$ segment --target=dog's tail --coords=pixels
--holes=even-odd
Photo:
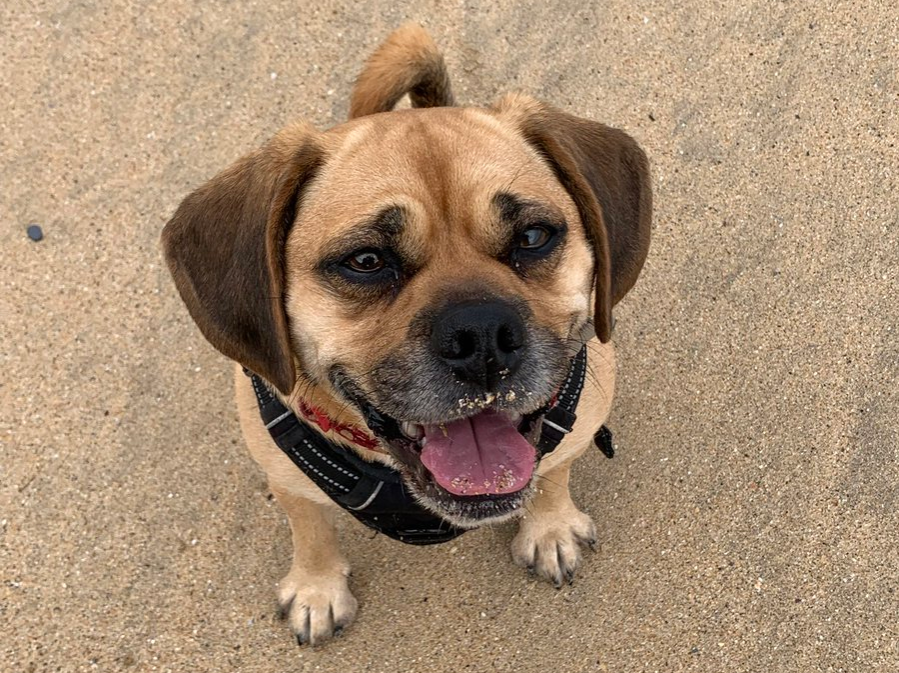
[[[356,81],[352,95],[349,119],[392,110],[403,95],[409,93],[413,107],[438,107],[455,105],[448,73],[443,58],[431,37],[422,26],[412,22],[404,24],[392,33],[371,56]]]

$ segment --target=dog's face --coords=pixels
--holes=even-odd
[[[311,386],[355,407],[387,447],[422,502],[456,524],[474,525],[514,513],[527,498],[537,460],[534,440],[540,429],[540,412],[556,393],[593,323],[601,339],[609,338],[611,307],[635,282],[648,244],[649,188],[644,155],[625,134],[559,113],[528,99],[513,97],[489,110],[446,108],[402,111],[362,118],[322,134],[300,126],[287,131],[188,198],[165,230],[166,254],[181,293],[207,338],[222,351],[269,379],[281,392],[302,395]]]
[[[458,522],[515,511],[530,481],[537,456],[519,430],[534,431],[538,425],[525,417],[546,405],[561,384],[591,313],[593,255],[574,203],[546,163],[523,140],[491,115],[479,110],[441,109],[365,117],[324,139],[329,157],[304,194],[286,244],[286,310],[302,373],[361,407],[369,406],[392,423],[376,429],[405,468],[411,486],[430,503]],[[501,445],[477,449],[486,442],[486,433],[504,438]]]

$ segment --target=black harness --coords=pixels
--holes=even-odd
[[[277,445],[308,477],[336,503],[367,526],[392,538],[408,544],[423,545],[447,542],[461,535],[466,529],[454,526],[421,506],[407,488],[400,473],[389,466],[364,460],[350,450],[329,440],[300,419],[277,398],[258,375],[247,372],[251,379],[263,422]],[[546,410],[542,423],[541,435],[536,448],[540,458],[552,452],[571,430],[576,419],[575,410],[583,387],[586,373],[586,346],[572,359],[569,372],[552,405]],[[613,457],[611,434],[604,425],[596,436],[596,442],[606,456]]]

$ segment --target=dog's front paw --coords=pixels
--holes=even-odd
[[[299,644],[317,645],[341,633],[354,619],[357,608],[357,601],[349,589],[346,573],[338,571],[325,574],[313,574],[291,571],[281,582],[279,590],[279,603],[282,616],[286,618]]]
[[[580,546],[585,545],[594,551],[596,543],[596,535],[595,526],[591,518],[572,505],[561,512],[550,512],[522,517],[518,533],[514,539],[511,546],[513,560],[518,565],[553,583],[556,588],[561,588],[564,581],[572,582],[575,572],[581,561]]]

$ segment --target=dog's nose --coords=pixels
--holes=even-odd
[[[525,325],[517,310],[505,302],[495,300],[486,302],[471,301],[453,304],[439,313],[432,323],[431,344],[434,353],[448,365],[459,380],[480,385],[487,391],[494,390],[499,380],[514,373],[519,367],[525,346]]]

